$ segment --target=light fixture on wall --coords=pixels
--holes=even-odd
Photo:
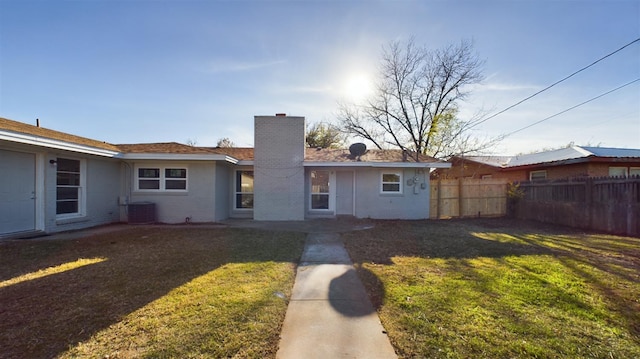
[[[55,166],[57,164],[57,160],[51,159],[49,162],[50,164]]]

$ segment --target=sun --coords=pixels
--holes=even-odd
[[[347,76],[345,81],[343,90],[345,97],[352,101],[356,102],[360,102],[367,98],[373,91],[373,84],[370,77],[364,73],[355,73]]]

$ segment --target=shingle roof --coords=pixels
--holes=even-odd
[[[214,152],[214,153],[227,155],[239,160],[244,161],[250,161],[254,160],[254,148],[240,147],[213,147],[215,148],[208,148]]]
[[[404,154],[403,150],[387,149],[383,150],[375,149],[368,149],[364,155],[358,157],[351,155],[349,149],[323,149],[307,148],[305,152],[305,161],[312,162],[413,162],[413,163],[417,162],[413,154]],[[421,155],[419,157],[420,162],[441,162],[436,159],[429,156]]]
[[[167,153],[176,154],[213,154],[217,153],[208,148],[191,146],[174,142],[167,142],[165,143],[151,143],[129,144],[121,144],[115,145],[124,153],[158,153],[169,154]]]
[[[84,145],[126,154],[217,154],[226,155],[242,161],[254,161],[254,148],[234,147],[230,148],[222,147],[199,147],[173,142],[125,144],[112,144],[39,127],[11,120],[0,118],[0,129],[20,134],[34,136],[66,142],[71,144]],[[362,156],[356,157],[350,154],[348,149],[324,149],[306,148],[305,153],[305,161],[312,162],[339,162],[343,163],[350,162],[366,162],[375,163],[394,162],[417,163],[413,154],[407,154],[401,150],[387,150],[369,149]],[[430,163],[441,162],[429,156],[419,155],[419,163]]]
[[[0,130],[5,130],[16,134],[32,136],[66,142],[67,143],[87,146],[112,151],[119,152],[119,150],[116,146],[112,144],[65,133],[44,128],[20,122],[15,121],[0,117]]]

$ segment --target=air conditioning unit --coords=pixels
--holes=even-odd
[[[147,202],[133,202],[128,204],[128,223],[133,224],[148,224],[156,222],[156,218],[155,203]]]

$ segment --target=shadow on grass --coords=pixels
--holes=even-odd
[[[56,241],[41,240],[5,243],[0,247],[2,262],[0,277],[4,280],[48,267],[83,258],[107,258],[104,261],[0,288],[0,358],[54,357],[80,342],[87,340],[95,333],[119,321],[129,314],[188,282],[228,263],[275,261],[297,263],[302,249],[303,237],[294,235],[283,238],[276,233],[253,230],[231,229],[158,229],[137,228],[78,240]]]
[[[569,228],[507,219],[430,221],[378,221],[375,228],[368,231],[343,234],[345,245],[376,307],[383,305],[386,296],[385,287],[374,273],[362,269],[377,268],[388,273],[397,286],[406,292],[426,290],[419,299],[427,302],[434,311],[453,312],[469,301],[482,300],[504,319],[503,324],[515,332],[539,333],[549,337],[561,335],[552,331],[559,329],[530,322],[519,311],[523,309],[504,302],[499,308],[490,304],[502,299],[505,290],[528,305],[566,310],[582,318],[598,318],[607,322],[618,322],[630,332],[633,342],[640,343],[640,304],[637,300],[640,263],[640,240],[635,238],[617,237],[596,234],[588,235]],[[394,269],[396,262],[404,258],[435,259],[433,268],[413,267]],[[602,306],[576,294],[581,288],[564,287],[581,283],[597,292],[594,298],[602,298],[610,312],[602,312]],[[513,275],[513,284],[497,291],[495,274],[483,267],[483,259],[489,269],[498,266],[505,276]],[[523,256],[541,256],[553,258],[554,268],[536,267],[536,260],[528,261],[516,260]],[[564,276],[574,276],[579,283],[556,282],[549,279],[554,273]],[[428,290],[428,280],[437,280],[445,277],[439,294]],[[402,302],[393,304],[409,308],[413,299],[409,293]],[[456,286],[456,281],[463,281],[464,285]],[[531,288],[541,291],[535,293]]]

